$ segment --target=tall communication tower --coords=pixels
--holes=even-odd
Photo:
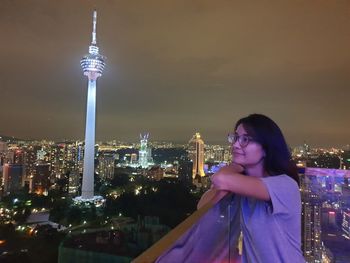
[[[85,140],[84,161],[83,170],[82,193],[81,197],[77,197],[83,201],[93,200],[100,197],[94,197],[94,166],[95,144],[95,134],[96,112],[96,82],[98,77],[102,76],[102,73],[105,66],[105,57],[99,54],[99,49],[96,43],[96,31],[97,13],[94,9],[93,16],[93,27],[91,44],[89,47],[89,54],[85,55],[80,62],[85,76],[87,76],[88,80],[87,108],[86,117]]]

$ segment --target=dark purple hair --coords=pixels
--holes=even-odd
[[[265,169],[270,176],[285,174],[291,177],[299,184],[299,178],[297,168],[294,162],[292,161],[290,152],[284,137],[280,129],[275,122],[268,117],[264,115],[260,114],[252,114],[239,120],[238,121],[235,126],[235,131],[239,125],[242,124],[247,133],[255,139],[253,140],[261,144],[266,154],[264,162]]]

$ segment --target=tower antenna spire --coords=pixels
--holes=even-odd
[[[92,41],[91,43],[92,45],[96,45],[96,31],[97,17],[97,13],[96,8],[93,12],[93,26],[92,37]]]

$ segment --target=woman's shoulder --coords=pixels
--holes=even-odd
[[[292,191],[299,192],[299,187],[297,182],[291,177],[285,174],[282,174],[278,175],[274,175],[261,178],[262,180],[269,189],[272,188],[275,190],[279,191]]]
[[[299,187],[296,181],[288,175],[283,174],[281,175],[270,176],[262,178],[262,179],[269,193],[271,202],[273,207],[273,214],[298,214],[298,211],[300,211],[301,199]]]
[[[264,180],[271,181],[283,182],[287,183],[294,184],[298,185],[296,181],[291,177],[286,174],[281,174],[277,175],[272,175],[261,178]]]

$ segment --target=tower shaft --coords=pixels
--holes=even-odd
[[[86,117],[85,140],[84,164],[83,169],[82,195],[82,199],[89,199],[93,198],[94,194],[94,166],[95,144],[95,131],[96,109],[96,79],[90,79],[89,77],[88,84],[87,107]]]

